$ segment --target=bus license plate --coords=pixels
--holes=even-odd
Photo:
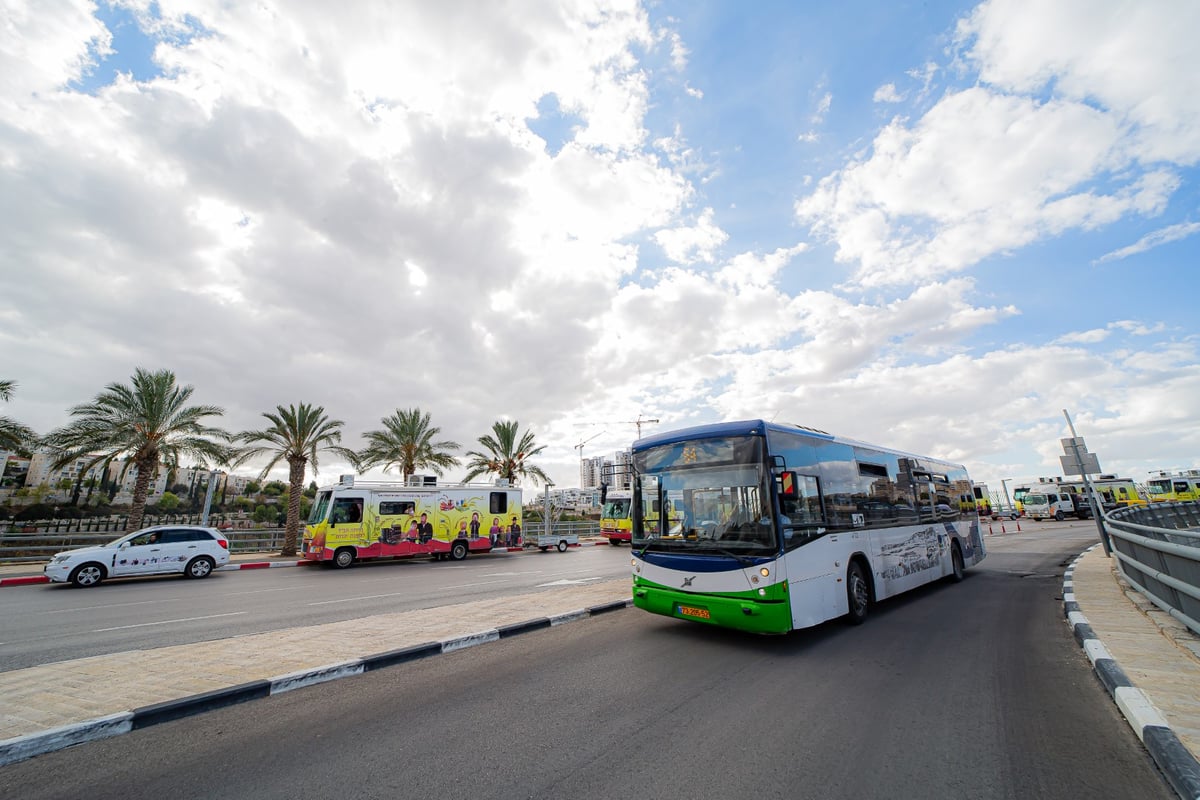
[[[703,608],[691,607],[692,606],[679,605],[677,608],[679,615],[703,619],[710,619],[711,617],[709,610]]]

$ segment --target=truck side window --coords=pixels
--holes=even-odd
[[[506,492],[491,492],[489,498],[489,513],[494,514],[500,514],[506,512],[508,508]]]

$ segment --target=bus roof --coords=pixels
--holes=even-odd
[[[889,454],[961,467],[949,461],[930,456],[924,456],[845,437],[837,436],[821,430],[797,424],[768,422],[760,419],[716,423],[651,434],[636,441],[631,449],[636,452],[656,446],[673,444],[691,439],[727,436],[765,435],[768,431],[784,432],[810,437],[814,439],[867,448]]]

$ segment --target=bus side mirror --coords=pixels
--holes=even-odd
[[[790,500],[797,498],[797,477],[795,472],[789,471],[781,472],[777,477],[777,482],[778,494],[781,499]]]

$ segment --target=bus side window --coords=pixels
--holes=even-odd
[[[786,549],[792,549],[810,540],[823,531],[821,527],[825,521],[821,501],[818,478],[814,476],[795,475],[795,497],[781,500],[781,525]]]

